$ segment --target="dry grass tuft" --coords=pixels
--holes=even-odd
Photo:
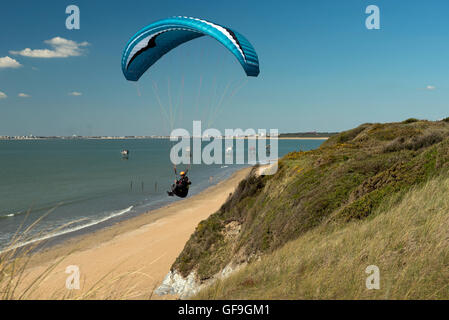
[[[24,227],[29,214],[27,214],[22,224],[18,229],[15,235],[5,250],[0,253],[0,300],[13,300],[46,299],[58,300],[71,299],[81,300],[100,299],[129,299],[147,297],[152,298],[148,295],[149,290],[143,292],[137,288],[139,283],[135,278],[142,277],[151,277],[140,270],[125,272],[117,274],[116,270],[120,265],[117,266],[94,283],[89,287],[81,291],[75,290],[59,289],[52,292],[41,292],[40,287],[45,286],[45,282],[49,277],[54,276],[60,264],[72,254],[71,252],[44,266],[41,271],[30,274],[30,266],[37,248],[44,243],[45,240],[37,241],[34,239],[46,239],[48,234],[43,232],[33,237],[30,236],[31,230],[47,216],[52,211],[49,211],[27,227]],[[51,232],[56,233],[69,226],[71,224],[67,224]],[[82,221],[80,220],[71,223],[77,223]]]

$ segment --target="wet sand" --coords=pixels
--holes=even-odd
[[[171,298],[155,296],[151,293],[160,284],[198,224],[220,208],[242,179],[250,172],[251,168],[245,168],[234,173],[230,178],[215,185],[192,197],[178,201],[165,207],[145,213],[135,218],[123,221],[111,227],[72,239],[33,256],[24,274],[24,278],[18,288],[17,292],[23,292],[26,287],[47,270],[49,275],[24,297],[30,299],[60,299],[64,298],[99,299],[151,299]],[[65,271],[70,266],[78,266],[80,274],[80,290],[70,290],[66,289],[66,281],[70,274]]]

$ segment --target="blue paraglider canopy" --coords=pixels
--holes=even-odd
[[[132,81],[138,81],[141,76],[155,63],[164,55],[181,44],[206,35],[212,37],[221,43],[237,58],[244,70],[247,76],[257,77],[259,73],[259,63],[256,51],[247,39],[236,31],[205,20],[188,17],[173,17],[152,23],[135,34],[128,42],[122,56],[122,70],[126,79]]]

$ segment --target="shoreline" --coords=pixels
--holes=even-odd
[[[20,241],[14,246],[10,248],[0,248],[0,256],[5,253],[16,248],[20,248],[29,246],[32,248],[31,252],[36,253],[40,253],[82,238],[84,236],[92,234],[98,231],[104,230],[122,223],[127,220],[132,220],[138,218],[139,216],[148,214],[169,206],[177,202],[186,200],[186,199],[167,197],[165,192],[163,192],[164,197],[152,201],[146,204],[145,209],[141,208],[137,205],[128,204],[129,207],[112,211],[110,215],[93,221],[86,224],[53,233],[49,232],[30,240]],[[198,191],[192,188],[187,199],[189,199],[225,181],[231,177],[236,173],[248,167],[244,167],[239,169],[235,169],[221,177],[215,182],[211,183],[207,186],[200,186]]]
[[[33,254],[26,270],[23,285],[29,283],[47,268],[52,266],[56,267],[29,298],[40,299],[48,299],[66,297],[72,298],[79,297],[92,299],[107,298],[112,290],[98,289],[92,297],[92,286],[103,277],[110,278],[121,277],[121,281],[114,280],[114,294],[116,299],[133,298],[148,299],[156,287],[160,284],[198,224],[219,209],[241,180],[245,178],[252,168],[242,168],[235,172],[228,178],[186,199],[177,201],[168,205],[120,222],[112,226],[83,235],[78,236]],[[80,290],[67,290],[64,285],[68,275],[64,271],[69,264],[79,266],[82,286]],[[128,293],[129,283],[133,283],[133,293]],[[62,258],[63,262],[56,264],[57,260]],[[152,297],[162,299],[165,297]],[[90,295],[86,296],[90,290]]]

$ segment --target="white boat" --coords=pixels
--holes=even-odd
[[[123,150],[122,149],[121,154],[123,157],[128,157],[129,155],[129,150]]]

